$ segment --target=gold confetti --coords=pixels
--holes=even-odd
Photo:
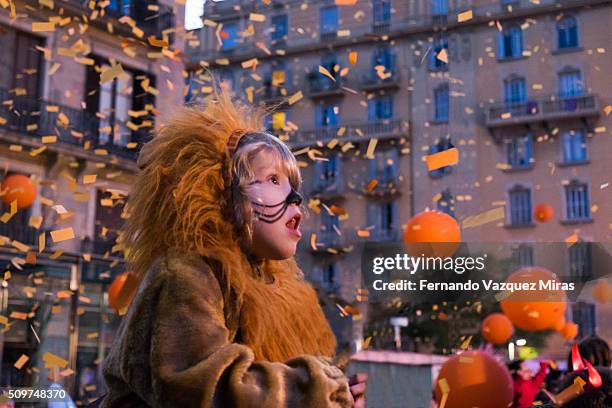
[[[49,352],[45,352],[42,357],[46,364],[45,365],[46,367],[49,366],[48,368],[54,367],[65,368],[68,366],[68,361],[54,354]]]
[[[355,65],[357,63],[358,55],[356,51],[351,51],[348,55],[348,60],[351,65]]]
[[[51,237],[54,243],[61,242],[66,240],[73,239],[75,236],[72,227],[68,227],[63,229],[51,231]]]
[[[44,32],[55,31],[55,22],[32,22],[32,31],[35,32]]]
[[[505,206],[500,206],[483,212],[475,215],[469,216],[464,219],[462,223],[462,228],[470,228],[478,226],[485,224],[505,218]]]
[[[310,244],[311,248],[315,251],[317,250],[316,235],[316,233],[312,233],[310,239]]]
[[[14,364],[14,367],[18,369],[21,369],[29,359],[28,355],[22,354],[19,358]]]
[[[446,49],[447,48],[442,48],[441,51],[436,54],[436,58],[445,63],[448,63],[448,55]]]
[[[319,69],[318,67],[319,73],[320,73],[326,76],[331,79],[331,80],[335,82],[336,80],[326,68],[320,65],[319,64]]]
[[[299,91],[294,94],[288,99],[288,104],[291,105],[295,104],[296,103],[303,98],[303,94],[302,91]]]
[[[473,18],[473,14],[472,10],[468,10],[464,12],[458,14],[458,22],[460,23],[468,21],[472,19]]]
[[[428,171],[432,171],[446,166],[457,164],[459,160],[459,153],[457,148],[451,148],[438,153],[436,153],[426,156],[426,162]]]
[[[39,249],[39,253],[41,253],[44,251],[46,244],[46,234],[43,232],[39,234],[38,241]]]
[[[264,14],[250,13],[249,18],[250,21],[259,22],[263,22],[266,20],[266,16]]]
[[[374,153],[378,140],[379,139],[373,138],[371,139],[370,139],[367,147],[365,157],[368,159],[374,159]]]
[[[572,245],[578,241],[578,235],[576,232],[565,239],[565,243],[568,244],[568,247]]]

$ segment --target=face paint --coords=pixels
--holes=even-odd
[[[290,192],[284,201],[274,205],[266,205],[255,202],[251,202],[253,205],[264,208],[275,208],[281,206],[279,210],[272,214],[263,214],[262,212],[255,210],[254,211],[258,218],[260,220],[267,223],[274,223],[281,219],[284,215],[289,205],[294,203],[299,206],[303,202],[303,197],[296,191],[292,187]]]

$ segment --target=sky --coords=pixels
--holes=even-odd
[[[185,26],[186,30],[190,30],[200,28],[202,27],[202,23],[201,16],[203,13],[203,6],[206,0],[186,0],[185,11]]]

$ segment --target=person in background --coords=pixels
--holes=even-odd
[[[539,390],[545,379],[548,366],[548,362],[540,362],[540,369],[534,377],[532,370],[526,366],[524,360],[517,360],[508,364],[508,368],[512,375],[514,388],[514,396],[512,408],[530,408],[535,399],[535,397]]]
[[[595,335],[592,335],[581,341],[578,346],[579,352],[582,358],[589,361],[593,366],[604,367],[610,368],[611,362],[610,348],[607,342],[603,339]],[[568,367],[568,371],[572,372],[572,357],[571,350],[567,357]]]
[[[583,386],[584,392],[571,400],[565,401],[556,401],[551,400],[544,403],[539,403],[535,404],[530,408],[607,408],[612,407],[612,370],[608,367],[595,367],[602,380],[601,386],[595,387],[590,384],[588,371],[584,370],[576,371],[568,373],[565,377],[557,395],[568,387],[572,386],[578,376],[587,384]]]

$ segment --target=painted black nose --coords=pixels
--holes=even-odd
[[[299,206],[303,202],[303,198],[301,194],[292,188],[290,193],[287,197],[286,201],[287,205],[294,204],[294,203]]]

